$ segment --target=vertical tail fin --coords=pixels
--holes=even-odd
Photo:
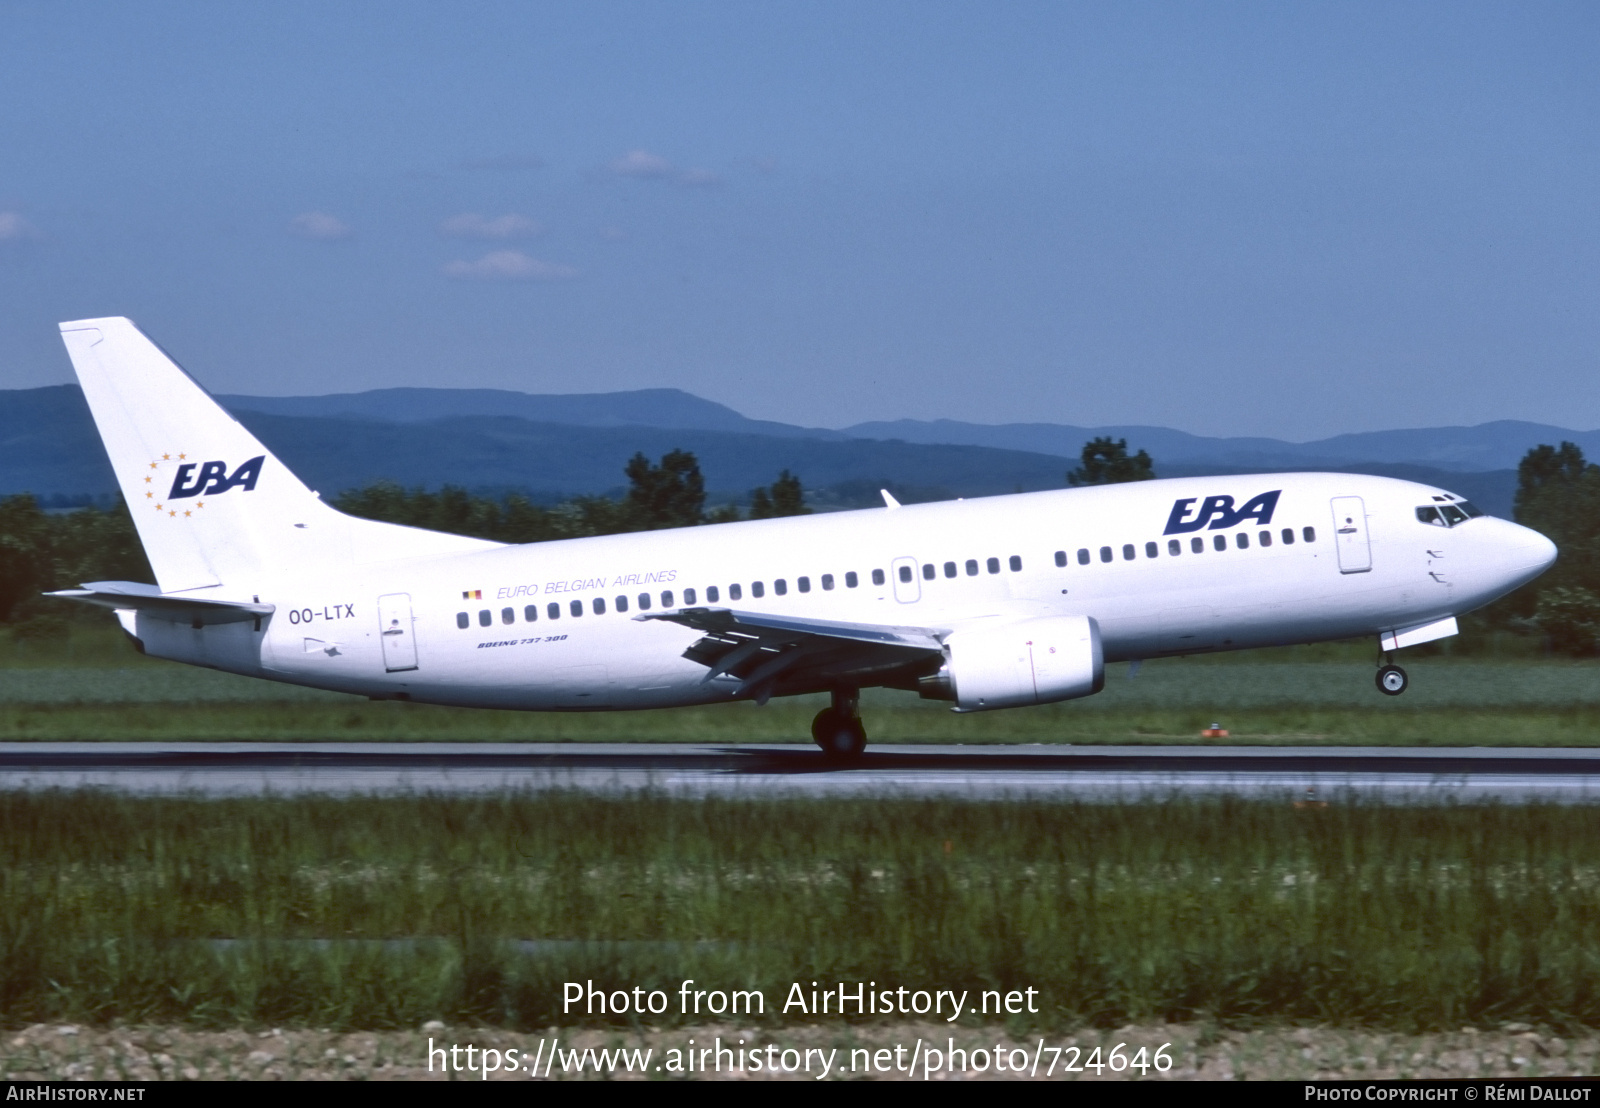
[[[61,334],[161,590],[169,593],[220,585],[243,587],[290,567],[389,560],[487,548],[497,544],[351,518],[331,509],[128,319],[117,317],[61,323]]]

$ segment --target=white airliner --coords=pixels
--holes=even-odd
[[[813,723],[813,738],[830,756],[855,757],[867,741],[856,707],[861,687],[913,690],[964,712],[1064,701],[1100,691],[1108,662],[1375,635],[1381,662],[1390,652],[1457,633],[1456,619],[1538,576],[1557,556],[1551,541],[1437,488],[1380,477],[1307,473],[1160,480],[901,507],[885,494],[886,508],[513,546],[350,517],[330,508],[126,318],[63,322],[60,330],[159,584],[96,582],[54,594],[108,607],[146,654],[241,674],[384,699],[543,711],[648,709],[829,691],[833,699]],[[1405,671],[1383,663],[1376,676],[1384,694],[1405,691]]]

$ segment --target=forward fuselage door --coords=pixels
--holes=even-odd
[[[383,658],[387,673],[418,669],[411,604],[409,594],[398,593],[381,596],[378,603]]]
[[[909,557],[894,558],[891,568],[895,598],[902,603],[912,603],[920,600],[920,582],[918,576],[918,564],[916,559]]]
[[[1364,503],[1361,497],[1350,496],[1333,498],[1331,502],[1339,567],[1342,574],[1365,572],[1371,570],[1371,554]]]

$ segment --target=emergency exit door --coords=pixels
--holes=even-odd
[[[1337,497],[1331,500],[1338,562],[1342,574],[1366,572],[1371,569],[1371,556],[1364,503],[1361,497]]]
[[[901,557],[893,560],[891,567],[894,594],[897,601],[904,603],[913,603],[920,600],[920,581],[918,577],[918,563],[915,558]]]
[[[411,604],[409,594],[399,593],[380,596],[378,603],[383,658],[387,673],[418,669]]]

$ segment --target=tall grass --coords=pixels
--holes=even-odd
[[[862,707],[872,743],[1197,743],[1200,731],[1217,721],[1244,743],[1588,746],[1600,743],[1600,667],[1596,660],[1408,657],[1413,686],[1402,698],[1383,697],[1373,685],[1375,655],[1370,644],[1335,643],[1145,663],[1135,680],[1126,665],[1111,666],[1105,691],[1076,702],[955,717],[943,705],[902,692],[866,690]],[[811,718],[827,698],[784,698],[761,708],[748,703],[642,712],[561,714],[509,712],[384,702],[271,682],[140,657],[114,632],[76,626],[62,641],[34,643],[0,632],[0,741],[75,740],[146,740],[646,742],[807,742]]]
[[[607,988],[721,988],[762,989],[774,1020],[791,983],[876,981],[880,987],[1040,990],[1044,1025],[1205,1018],[1233,1024],[1311,1021],[1417,1030],[1510,1020],[1600,1027],[1600,833],[1591,810],[1573,807],[1296,807],[1230,800],[1114,805],[887,800],[755,801],[552,795],[455,798],[190,800],[0,793],[0,1021],[184,1021],[200,1025],[412,1026],[431,1018],[528,1028],[579,1019],[561,1011],[561,982],[590,979]]]

